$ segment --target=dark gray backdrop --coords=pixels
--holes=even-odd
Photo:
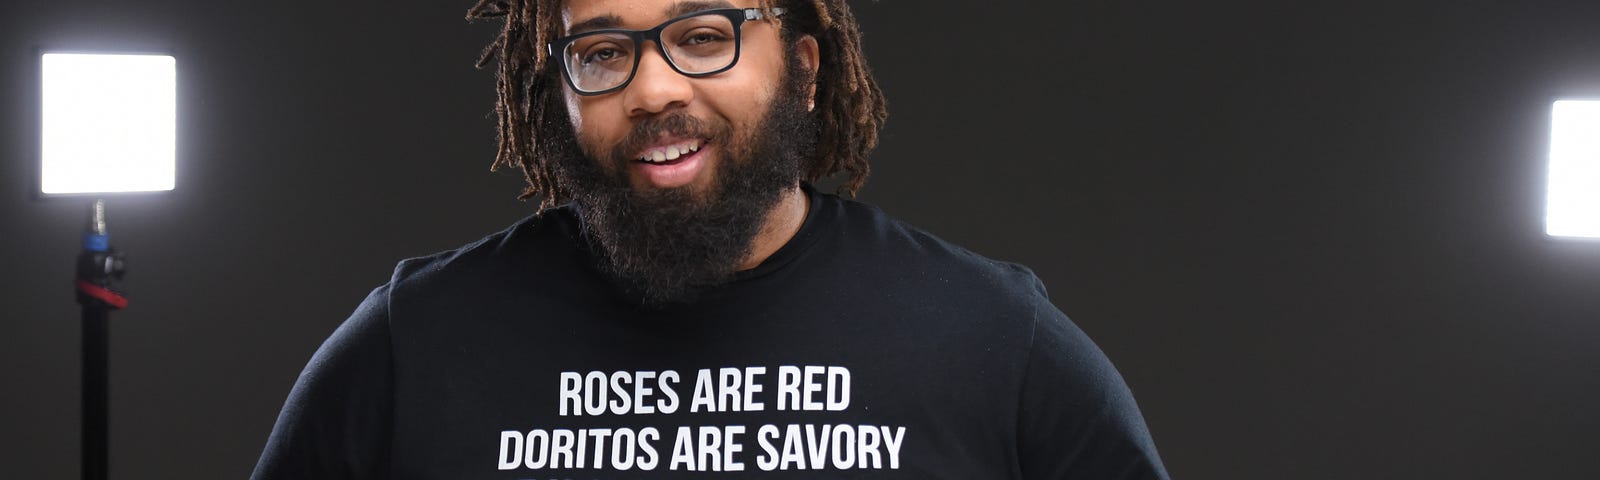
[[[1177,478],[1600,478],[1600,242],[1552,240],[1541,234],[1548,103],[1556,94],[1600,94],[1600,2],[1441,0],[1404,2],[966,1],[857,3],[868,50],[893,109],[864,199],[978,252],[1031,265],[1049,285],[1054,300],[1107,350],[1135,391],[1170,470]],[[71,478],[78,476],[78,321],[69,286],[84,202],[29,200],[37,134],[36,47],[168,51],[179,58],[180,186],[171,194],[111,200],[113,239],[131,257],[131,308],[113,317],[112,473],[115,478],[241,478],[250,472],[285,395],[309,355],[398,259],[450,248],[502,227],[533,209],[514,200],[519,178],[485,171],[492,155],[491,76],[470,66],[495,27],[462,21],[468,1],[222,2],[159,0],[145,2],[6,0],[0,15],[0,259],[0,477]]]

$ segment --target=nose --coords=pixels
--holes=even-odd
[[[657,114],[672,109],[685,107],[692,101],[694,92],[689,78],[677,73],[657,49],[641,48],[642,52],[637,70],[629,85],[623,91],[625,104],[630,116],[645,116]]]

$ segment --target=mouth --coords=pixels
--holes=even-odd
[[[705,142],[703,139],[690,139],[671,144],[658,146],[650,148],[638,155],[637,160],[649,164],[662,165],[674,164],[699,151]]]
[[[713,147],[707,139],[695,138],[677,140],[651,147],[636,155],[632,170],[637,187],[649,186],[656,188],[673,188],[682,187],[695,182],[703,173],[706,162],[702,161]]]

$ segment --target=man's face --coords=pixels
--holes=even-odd
[[[743,23],[742,53],[732,69],[708,77],[692,78],[676,72],[652,42],[646,42],[640,50],[637,70],[626,89],[589,97],[564,89],[569,116],[583,151],[610,174],[624,176],[634,190],[674,189],[691,191],[698,199],[710,193],[719,164],[745,152],[737,152],[752,138],[780,88],[785,69],[785,46],[776,24],[764,20]],[[573,0],[566,2],[563,17],[567,35],[603,28],[646,30],[685,13],[717,8],[750,8],[758,6],[756,0],[723,0],[703,1]],[[692,119],[693,128],[673,128],[645,123],[675,117]],[[678,159],[655,160],[657,154]]]
[[[598,95],[577,95],[568,84],[562,91],[580,152],[558,156],[557,181],[571,193],[583,223],[583,232],[601,267],[626,294],[646,308],[692,303],[703,289],[731,280],[780,198],[798,186],[802,161],[815,152],[816,122],[808,107],[817,60],[817,42],[805,36],[790,51],[775,25],[761,20],[743,23],[742,49],[733,68],[694,79],[676,72],[649,41],[638,50],[639,68],[625,88]],[[756,1],[706,2],[571,0],[563,13],[568,35],[585,31],[584,24],[643,31],[687,13],[716,8],[752,8]],[[690,46],[704,41],[691,34],[670,39]]]

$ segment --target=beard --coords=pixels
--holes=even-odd
[[[580,231],[604,274],[637,306],[654,309],[693,303],[705,289],[731,281],[784,192],[799,185],[802,162],[815,152],[816,120],[806,108],[809,76],[792,57],[779,90],[762,122],[741,136],[725,120],[703,120],[681,113],[644,119],[617,145],[610,149],[581,147],[559,156],[555,179],[571,195],[582,225]],[[662,136],[681,138],[705,138],[721,146],[710,186],[697,190],[694,185],[672,188],[632,188],[627,176],[636,152]]]

